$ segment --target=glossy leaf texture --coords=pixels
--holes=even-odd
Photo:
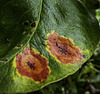
[[[88,12],[85,6],[81,4],[78,0],[16,0],[0,0],[0,93],[25,93],[35,91],[49,84],[60,80],[76,72],[82,65],[84,63],[90,58],[94,51],[99,40],[100,31],[99,30],[99,26],[97,21],[95,17],[89,13]]]

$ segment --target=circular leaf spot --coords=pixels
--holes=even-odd
[[[54,30],[53,34],[49,34],[48,36],[48,40],[46,42],[48,51],[49,51],[51,55],[52,55],[59,61],[63,64],[68,64],[69,63],[74,64],[76,62],[81,62],[82,60],[82,56],[80,52],[80,49],[74,45],[73,41],[71,39],[63,37],[64,36],[59,36]]]
[[[35,81],[42,82],[40,81],[46,80],[48,76],[50,71],[49,70],[48,64],[46,58],[45,58],[41,55],[38,53],[34,53],[36,52],[32,49],[31,49],[27,46],[25,50],[23,51],[22,55],[20,54],[19,53],[16,57],[16,61],[18,73],[24,76],[26,76],[33,79]]]

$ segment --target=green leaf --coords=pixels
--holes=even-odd
[[[0,55],[0,93],[24,93],[34,91],[44,87],[45,86],[49,84],[60,80],[76,72],[82,65],[85,62],[90,58],[94,51],[99,40],[99,35],[100,35],[98,22],[97,21],[95,17],[89,13],[88,12],[84,6],[77,0],[16,0],[18,1],[10,0],[12,1],[6,0],[0,0]]]
[[[99,8],[99,0],[78,0],[81,1],[89,10],[90,8],[90,12],[92,9],[96,9]]]

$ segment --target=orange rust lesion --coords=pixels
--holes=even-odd
[[[41,82],[47,79],[48,76],[50,72],[48,65],[48,63],[46,59],[47,58],[45,58],[41,55],[39,54],[41,53],[34,53],[36,52],[32,49],[31,49],[27,46],[25,50],[23,51],[22,55],[20,54],[19,53],[16,57],[16,62],[18,73],[22,75],[22,76],[26,76],[33,79],[35,81]]]
[[[54,31],[53,33],[48,35],[48,40],[46,42],[48,48],[47,48],[50,53],[55,57],[57,57],[55,58],[63,64],[67,64],[69,63],[73,64],[77,62],[81,62],[82,61],[82,57],[80,49],[77,47],[75,45],[71,39],[63,37],[64,36],[60,36]]]

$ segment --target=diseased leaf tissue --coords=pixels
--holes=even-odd
[[[81,62],[82,60],[81,50],[77,47],[75,45],[70,39],[66,38],[65,39],[62,35],[61,38],[54,30],[53,34],[49,35],[48,36],[48,41],[46,43],[48,46],[48,48],[47,48],[49,52],[53,55],[55,55],[53,56],[57,58],[55,59],[58,59],[62,64],[66,64],[70,63],[73,64],[77,62]]]
[[[16,58],[17,69],[18,71],[21,75],[29,77],[36,81],[39,81],[40,82],[47,79],[48,76],[50,71],[48,65],[48,61],[39,53],[35,53],[33,49],[30,49],[27,45],[26,48],[23,52],[22,55],[20,54],[17,55]],[[73,64],[77,62],[81,62],[82,60],[82,56],[79,48],[74,45],[71,40],[63,37],[60,37],[54,30],[53,34],[49,35],[48,36],[48,41],[46,43],[48,46],[49,50],[55,58],[56,57],[62,64],[66,64],[70,63]]]
[[[42,82],[40,81],[46,80],[48,76],[50,71],[48,65],[48,61],[45,59],[47,58],[45,58],[38,53],[35,53],[34,50],[31,49],[27,46],[23,52],[22,55],[20,54],[17,55],[16,58],[17,69],[20,74],[24,76],[30,77],[31,78],[35,81]]]

